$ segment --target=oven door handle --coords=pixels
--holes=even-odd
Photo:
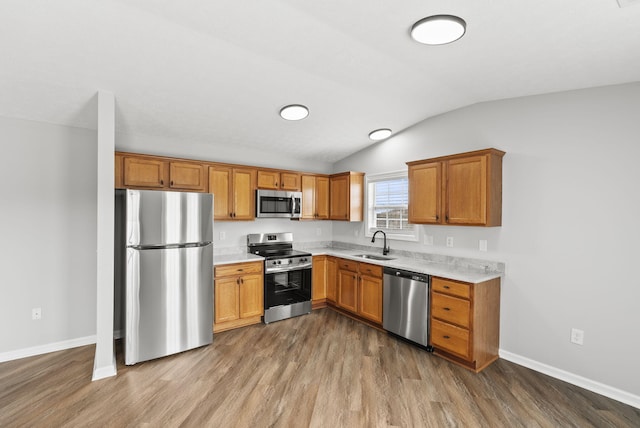
[[[286,272],[303,270],[312,268],[312,264],[309,264],[305,265],[292,267],[274,268],[269,268],[265,270],[265,275],[267,275],[271,273],[275,273]]]

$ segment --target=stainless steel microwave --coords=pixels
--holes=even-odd
[[[256,217],[261,218],[300,218],[301,212],[302,192],[281,191],[267,190],[256,190]]]

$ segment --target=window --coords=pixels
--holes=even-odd
[[[390,239],[410,240],[417,241],[417,232],[415,226],[408,223],[408,178],[406,170],[399,172],[367,176],[367,225],[366,235],[371,236],[375,230],[383,230]]]

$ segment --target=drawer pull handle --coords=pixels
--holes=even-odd
[[[450,289],[450,286],[446,285],[442,288],[449,289]]]
[[[236,270],[239,272],[242,272],[243,270],[244,269],[240,268]]]
[[[444,335],[443,338],[446,339],[450,339],[450,336],[446,335]]]
[[[443,309],[443,310],[448,311],[450,311],[450,308],[446,307],[444,308]]]

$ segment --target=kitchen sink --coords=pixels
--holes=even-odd
[[[383,261],[388,260],[393,260],[396,258],[392,257],[385,256],[373,254],[359,254],[353,256],[356,257],[366,259]]]

